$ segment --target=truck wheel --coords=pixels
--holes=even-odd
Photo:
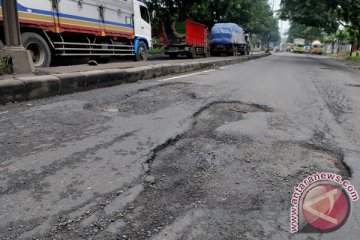
[[[92,60],[96,61],[98,63],[102,63],[104,64],[109,62],[111,58],[112,57],[107,56],[94,56],[90,57],[90,60]]]
[[[207,47],[205,50],[204,56],[203,54],[204,58],[210,57],[208,56],[212,56],[210,54],[210,51]]]
[[[228,56],[237,56],[237,55],[238,50],[237,47],[232,47],[231,52],[228,52]]]
[[[138,50],[136,54],[136,61],[147,61],[148,59],[148,51],[147,47],[145,43],[141,41],[142,42],[139,42],[138,46]]]
[[[177,59],[178,57],[179,56],[175,53],[170,53],[172,54],[169,54],[170,59]]]
[[[196,55],[195,48],[191,48],[190,52],[189,52],[186,54],[189,59],[194,59]]]
[[[22,46],[23,44],[24,48],[30,51],[33,62],[35,67],[49,67],[51,62],[51,53],[47,43],[40,35],[35,33],[30,32],[26,32],[22,34],[21,33]]]

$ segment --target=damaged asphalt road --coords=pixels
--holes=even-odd
[[[357,239],[360,214],[360,206],[355,202],[350,218],[344,227],[330,234],[289,234],[289,210],[293,187],[309,175],[321,171],[338,173],[348,179],[360,191],[359,163],[360,135],[360,115],[359,72],[331,59],[288,54],[276,54],[270,57],[175,79],[159,79],[35,101],[0,106],[0,239],[181,239],[275,239]]]

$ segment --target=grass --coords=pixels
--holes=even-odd
[[[149,50],[149,54],[160,54],[164,53],[164,48],[153,48]]]
[[[355,54],[354,52],[352,57],[348,56],[346,59],[346,60],[353,61],[359,63],[360,63],[360,55],[358,56],[356,56],[356,52]]]
[[[1,59],[0,60],[0,73],[1,75],[5,74],[9,74],[13,73],[13,69],[12,58],[8,56],[6,56]]]
[[[332,54],[327,54],[330,56],[334,57],[338,57],[340,55],[344,55],[346,60],[360,63],[360,52],[358,52],[358,54],[355,52],[354,51],[351,57],[350,56],[349,52],[341,52],[337,53],[335,52]]]

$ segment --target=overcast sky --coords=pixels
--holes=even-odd
[[[279,27],[282,34],[282,37],[284,37],[283,33],[284,34],[288,30],[290,26],[288,21],[279,21]],[[271,7],[274,2],[274,11],[279,10],[280,6],[280,4],[281,0],[268,0]]]

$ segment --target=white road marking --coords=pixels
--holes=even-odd
[[[172,80],[181,78],[188,77],[201,74],[211,72],[216,70],[213,69],[211,70],[209,70],[195,73],[189,74],[178,76],[173,77],[164,79],[157,80],[160,82],[164,82]]]
[[[0,112],[0,116],[2,114],[5,114],[9,112],[10,111],[6,111],[4,112]]]
[[[225,66],[218,68],[221,70],[231,67],[235,66],[240,65],[240,63],[236,63],[238,64],[234,64]]]
[[[218,69],[222,70],[232,66],[233,66],[235,65],[230,65],[228,66],[221,67]]]

